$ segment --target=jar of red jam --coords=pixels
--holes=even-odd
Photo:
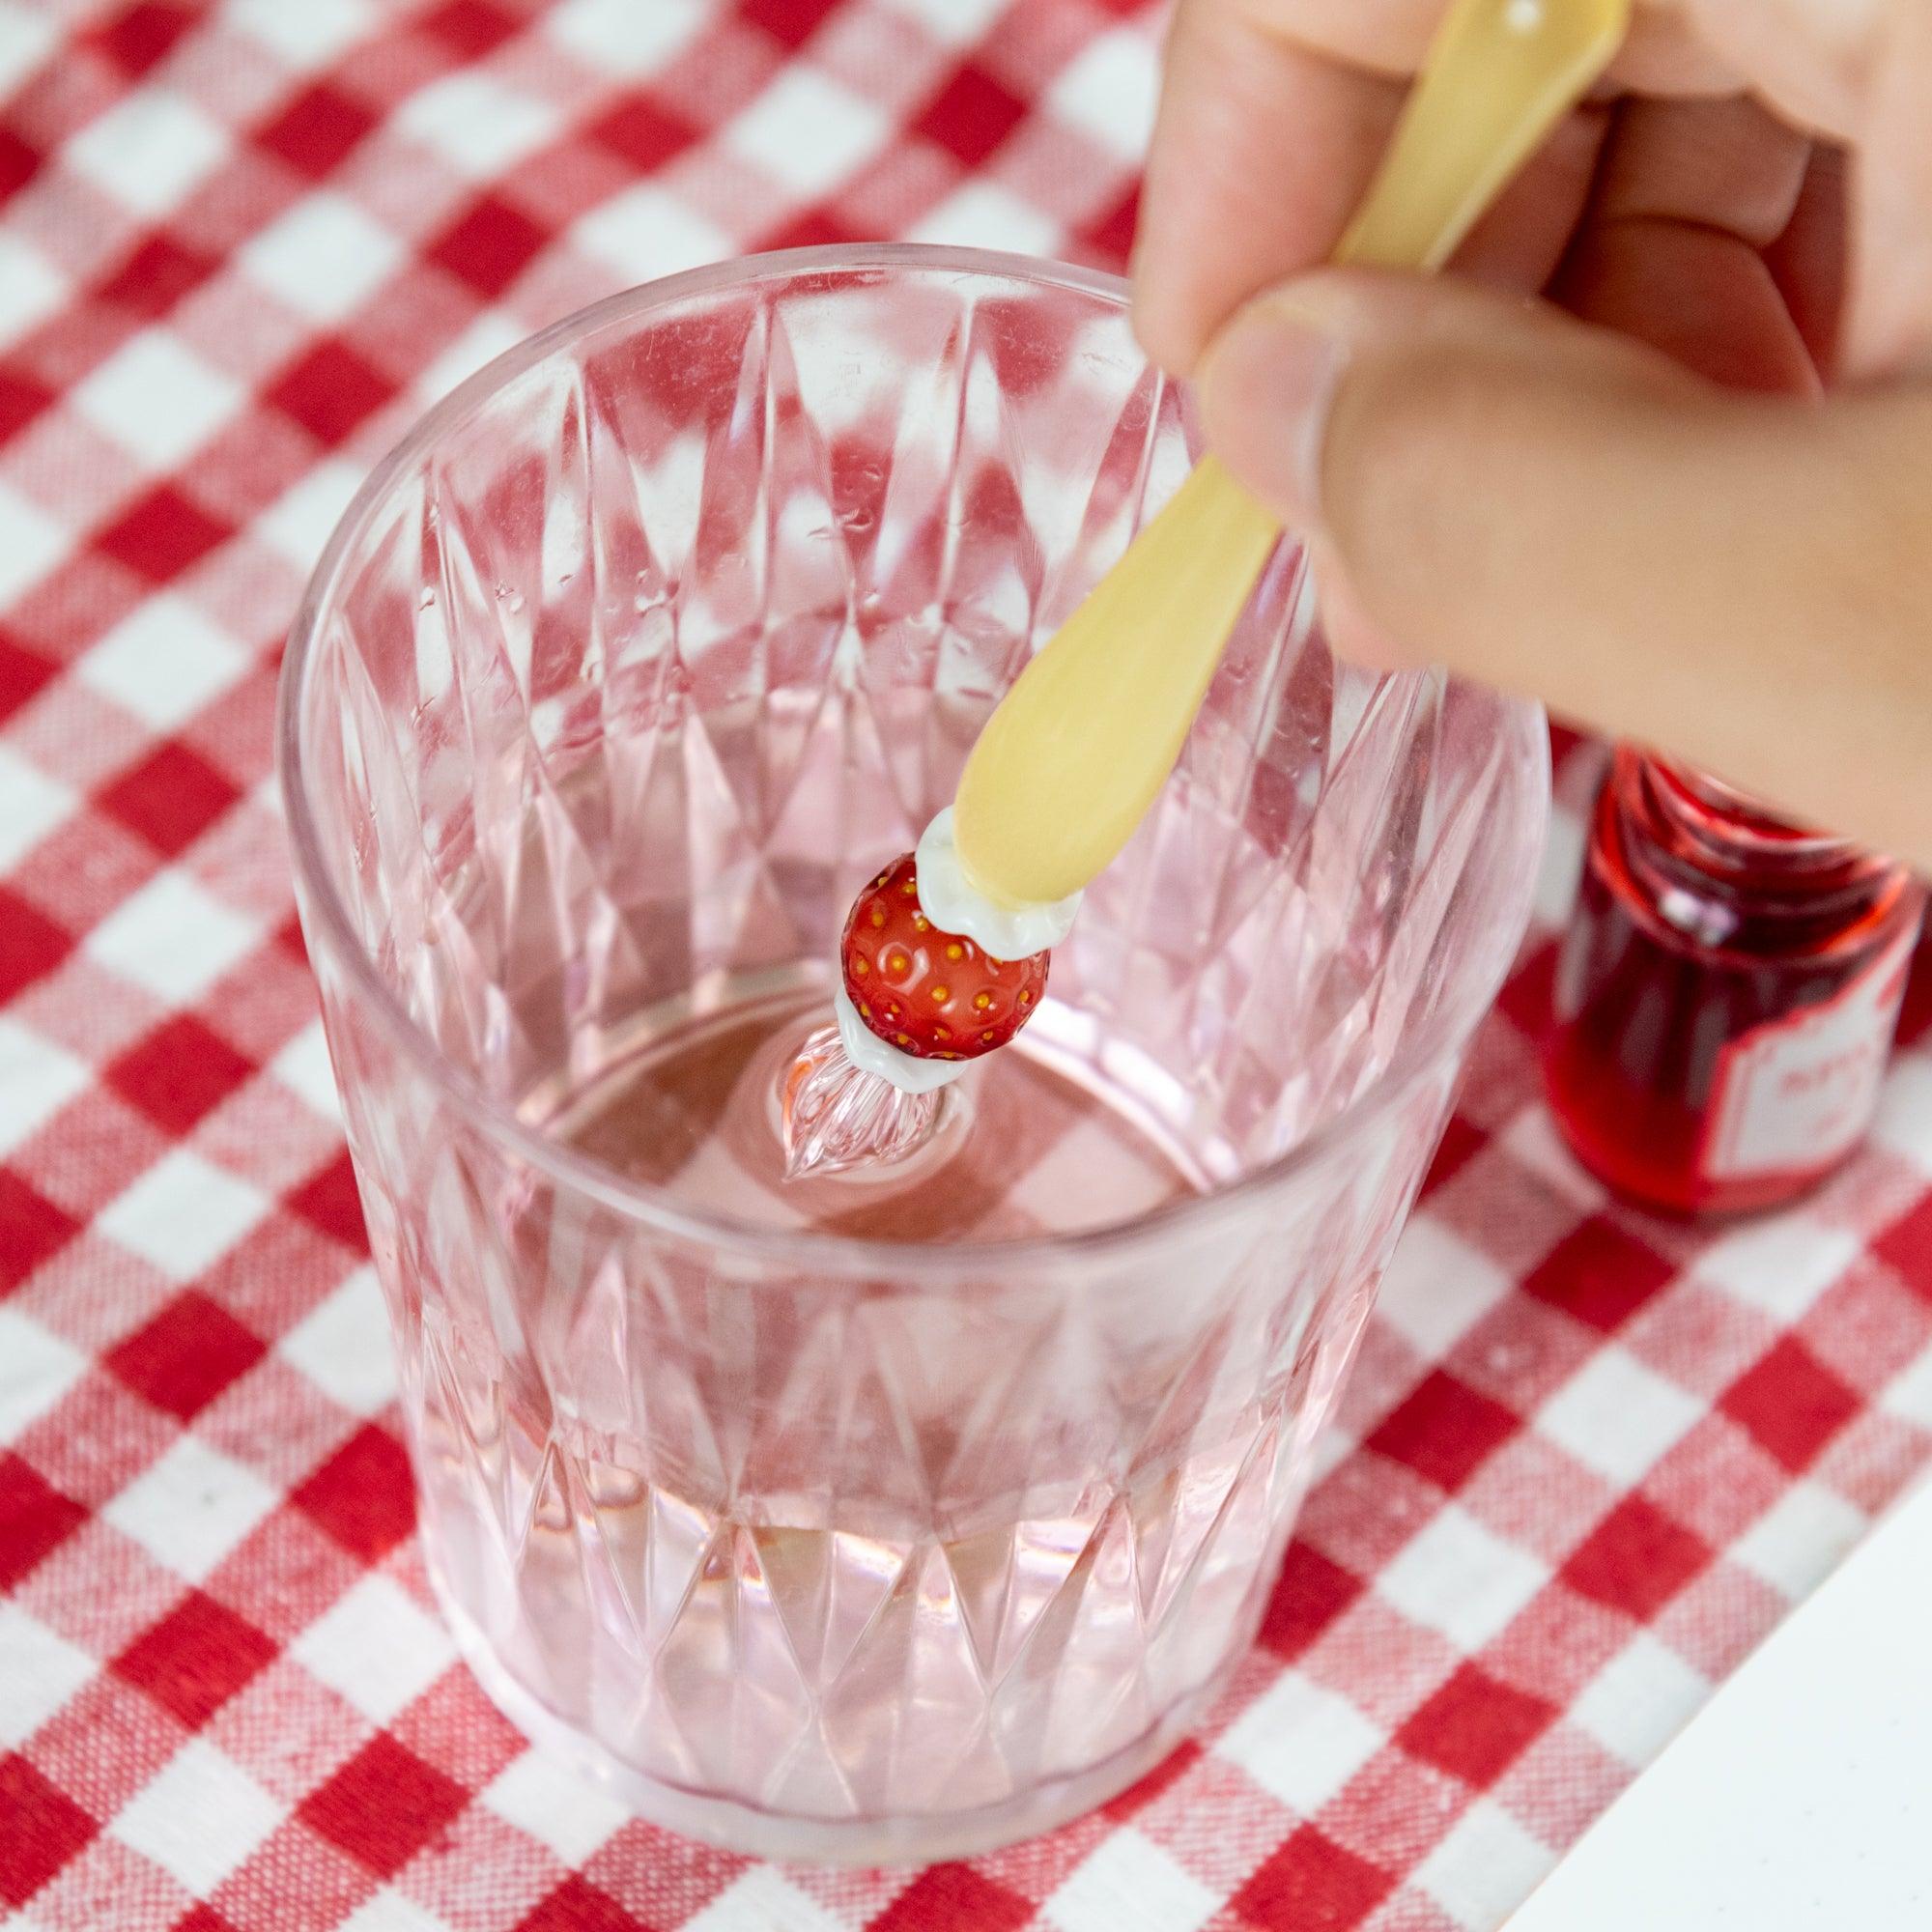
[[[1925,892],[1901,864],[1781,819],[1727,786],[1680,765],[1629,748],[1617,750],[1594,811],[1577,913],[1559,956],[1546,1077],[1554,1113],[1577,1156],[1615,1191],[1663,1210],[1732,1212],[1772,1206],[1804,1191],[1840,1164],[1861,1141],[1875,1110]]]

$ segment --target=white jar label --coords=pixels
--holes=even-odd
[[[1743,1033],[1719,1050],[1701,1166],[1708,1179],[1726,1180],[1821,1170],[1852,1150],[1867,1128],[1879,1096],[1917,932],[1916,926],[1900,933],[1867,968],[1831,999]]]

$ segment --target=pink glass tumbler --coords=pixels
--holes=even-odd
[[[837,930],[855,891],[948,803],[969,745],[1002,692],[1184,472],[1195,447],[1184,404],[1136,352],[1119,281],[1019,258],[903,247],[792,253],[683,275],[600,304],[501,357],[433,411],[355,497],[300,609],[284,670],[281,753],[301,909],[399,1362],[428,1566],[469,1664],[509,1716],[655,1820],[754,1854],[876,1861],[948,1858],[1044,1830],[1109,1797],[1162,1757],[1208,1703],[1255,1632],[1322,1424],[1445,1114],[1464,1046],[1520,940],[1546,809],[1547,749],[1537,711],[1425,673],[1378,679],[1330,660],[1296,547],[1284,544],[1243,618],[1172,784],[1056,953],[1048,1000],[1020,1041],[977,1070],[934,1147],[893,1175],[783,1185],[771,1097],[786,1053],[828,1013]]]

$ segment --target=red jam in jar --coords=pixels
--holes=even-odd
[[[1924,903],[1924,890],[1900,864],[1776,817],[1723,784],[1651,754],[1619,748],[1595,807],[1577,908],[1559,958],[1546,1076],[1553,1112],[1579,1159],[1617,1192],[1669,1212],[1735,1212],[1773,1206],[1804,1190],[1841,1163],[1862,1140],[1876,1104]]]

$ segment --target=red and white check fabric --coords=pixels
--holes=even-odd
[[[1932,1449],[1932,1052],[1902,1053],[1870,1152],[1801,1210],[1720,1234],[1664,1226],[1611,1205],[1561,1153],[1536,1095],[1532,1037],[1547,1003],[1548,925],[1482,1037],[1465,1098],[1397,1263],[1257,1649],[1199,1740],[1117,1804],[1039,1843],[928,1872],[818,1874],[720,1855],[638,1823],[528,1750],[459,1666],[423,1593],[386,1350],[291,901],[269,764],[276,648],[310,558],[370,460],[436,393],[533,327],[618,287],[753,246],[901,235],[1119,261],[1154,88],[1157,20],[1131,0],[229,0],[224,6],[0,0],[0,1924],[54,1932],[671,1932],[1274,1927],[1468,1932],[1494,1924],[1791,1603],[1814,1584]],[[1574,856],[1590,754],[1565,748],[1557,845]]]

